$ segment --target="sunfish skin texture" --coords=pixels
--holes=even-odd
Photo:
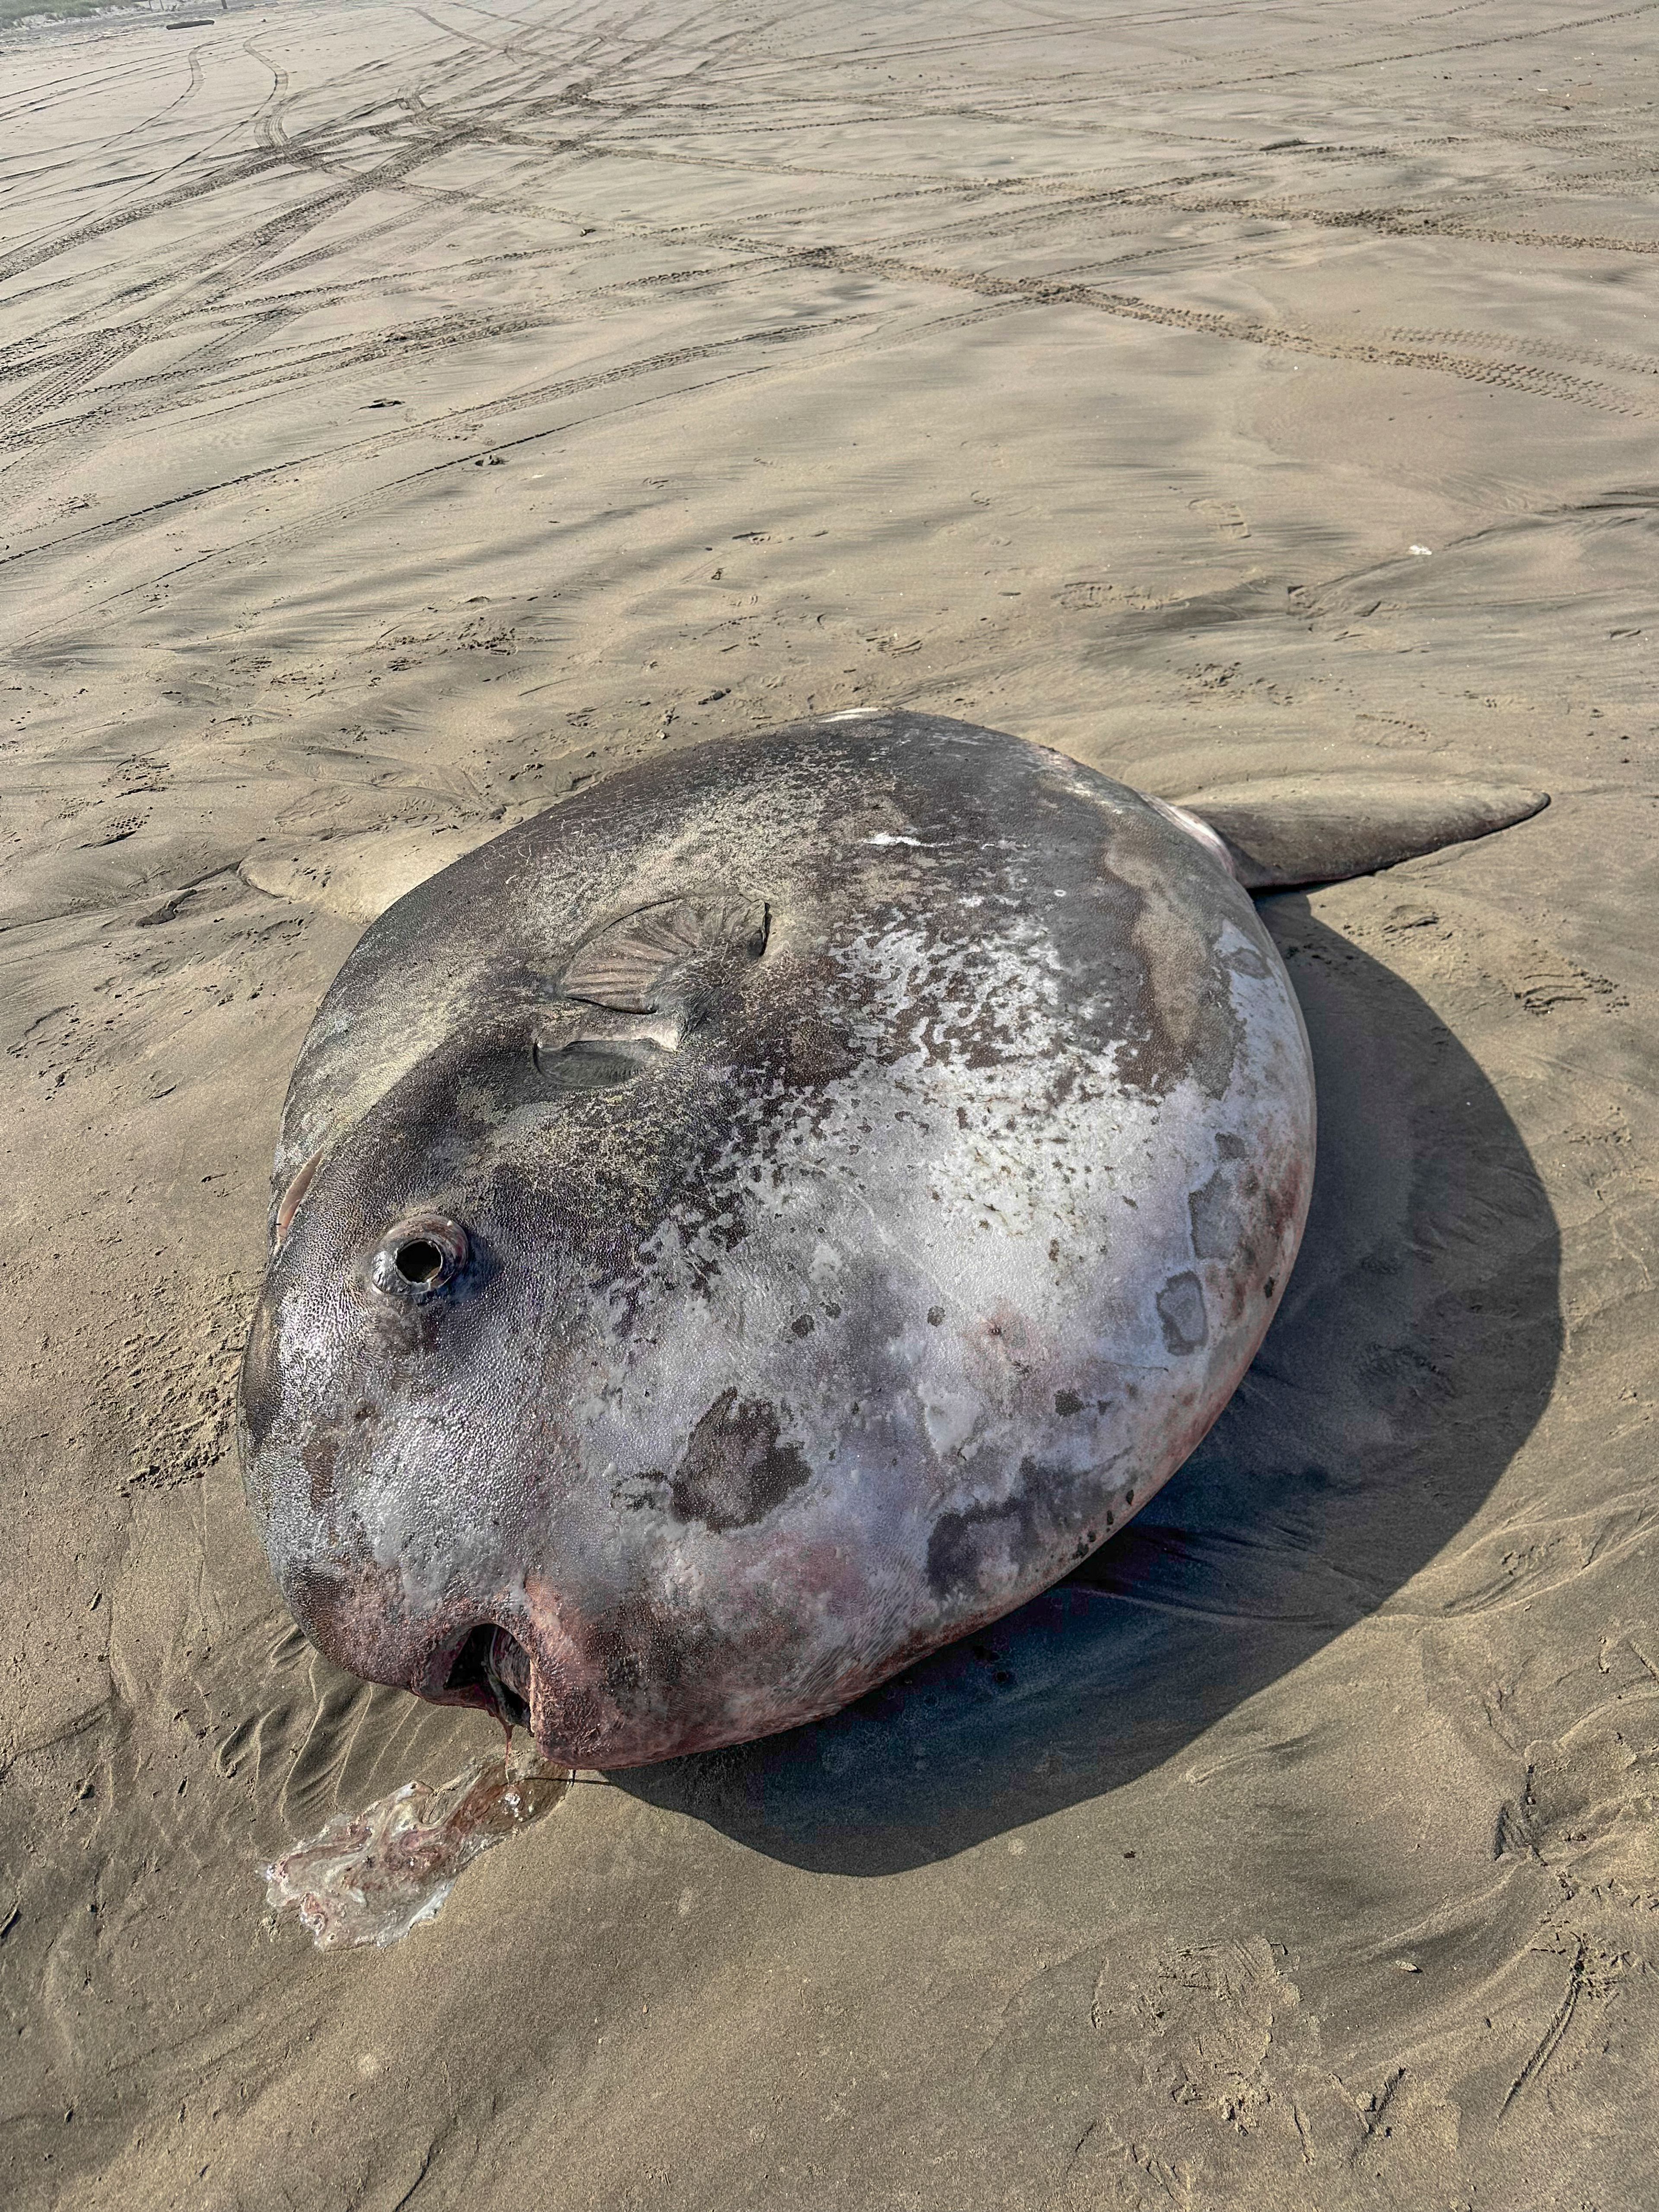
[[[809,722],[635,767],[471,853],[397,902],[370,927],[326,997],[293,1076],[277,1155],[270,1271],[243,1368],[242,1451],[249,1497],[283,1594],[314,1642],[356,1674],[526,1720],[550,1759],[611,1769],[755,1737],[833,1711],[932,1649],[1005,1613],[1060,1577],[1150,1498],[1203,1437],[1252,1359],[1294,1260],[1312,1184],[1316,1110],[1307,1036],[1283,963],[1225,862],[1154,802],[1064,757],[1002,733],[898,712]]]

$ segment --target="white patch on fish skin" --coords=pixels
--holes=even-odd
[[[966,1394],[950,1394],[930,1388],[919,1388],[917,1394],[928,1439],[937,1458],[943,1462],[956,1455],[975,1433],[982,1409],[978,1397]]]

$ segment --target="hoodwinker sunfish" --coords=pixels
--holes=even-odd
[[[933,1648],[1006,1613],[1061,1577],[1149,1499],[1204,1436],[1251,1361],[1294,1263],[1314,1174],[1316,1098],[1297,1002],[1249,890],[1357,872],[1524,817],[1543,798],[1456,787],[1246,793],[1188,815],[1018,738],[916,713],[824,718],[634,766],[470,853],[396,902],[368,929],[324,1001],[292,1078],[276,1158],[269,1272],[242,1373],[242,1449],[248,1492],[282,1593],[314,1641],[359,1675],[493,1710],[568,1764],[614,1768],[760,1735],[834,1711]]]

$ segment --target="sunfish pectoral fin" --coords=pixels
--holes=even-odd
[[[1309,777],[1266,781],[1205,793],[1178,807],[1160,801],[1160,809],[1213,850],[1218,844],[1234,876],[1251,893],[1285,890],[1364,876],[1455,843],[1478,839],[1525,821],[1550,804],[1547,793],[1449,781],[1421,788],[1390,782]]]

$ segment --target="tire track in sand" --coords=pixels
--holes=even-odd
[[[1612,386],[1516,359],[1492,359],[1372,341],[1343,341],[1292,325],[1268,324],[1245,316],[1175,307],[1087,284],[990,274],[902,261],[854,248],[823,246],[796,249],[788,257],[797,265],[941,285],[994,299],[1027,301],[1035,306],[1080,306],[1115,317],[1309,356],[1380,366],[1431,371],[1470,381],[1565,401],[1626,416],[1650,420],[1659,410]],[[778,250],[768,241],[744,240],[757,251]]]

